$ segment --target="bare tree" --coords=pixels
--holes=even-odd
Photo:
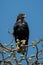
[[[14,45],[12,44],[14,39],[11,40],[10,43],[7,44],[2,44],[2,43],[0,43],[0,56],[2,56],[0,60],[0,65],[22,65],[22,61],[24,60],[24,61],[26,61],[27,65],[43,65],[43,55],[42,54],[43,54],[43,43],[42,42],[43,42],[43,38],[41,38],[35,41],[34,41],[30,44],[29,45],[25,45],[25,47],[28,46],[29,49],[31,47],[35,49],[36,49],[35,53],[36,52],[36,54],[33,53],[33,54],[31,54],[31,57],[28,57],[25,54],[23,55],[23,54],[19,54],[20,55],[20,59],[17,59],[16,53],[17,54],[17,50]],[[42,48],[41,49],[38,49],[39,46],[37,46],[41,44],[42,45]],[[10,46],[10,48],[8,46]],[[41,55],[42,55],[42,58]],[[7,53],[9,53],[7,54]],[[8,56],[6,57],[6,56]],[[33,60],[34,59],[34,61]],[[42,43],[42,44],[41,43]],[[22,51],[22,50],[21,50]],[[28,52],[29,53],[29,52]],[[41,61],[40,61],[41,60]]]

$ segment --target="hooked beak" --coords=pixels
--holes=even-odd
[[[24,18],[26,18],[26,15],[24,15]]]
[[[26,18],[26,15],[21,16],[24,18]]]

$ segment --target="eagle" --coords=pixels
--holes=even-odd
[[[13,31],[13,35],[15,38],[15,40],[17,48],[17,52],[20,53],[25,54],[23,53],[27,52],[26,47],[27,49],[26,45],[28,45],[29,35],[29,28],[28,24],[25,20],[26,15],[22,13],[18,15],[17,18],[15,25],[14,23]]]

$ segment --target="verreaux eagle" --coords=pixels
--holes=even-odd
[[[15,38],[15,40],[16,44],[19,40],[20,42],[18,45],[17,45],[19,49],[18,51],[20,54],[20,52],[24,54],[26,52],[26,48],[25,47],[24,52],[22,46],[27,45],[28,45],[29,35],[29,28],[28,24],[25,20],[26,15],[22,13],[18,15],[17,18],[15,25],[14,23],[13,31],[13,35]],[[24,41],[25,42],[23,42],[23,41]],[[21,42],[21,41],[22,41],[22,42]]]

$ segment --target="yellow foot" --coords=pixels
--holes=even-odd
[[[22,44],[24,44],[25,46],[26,40],[21,40]]]

